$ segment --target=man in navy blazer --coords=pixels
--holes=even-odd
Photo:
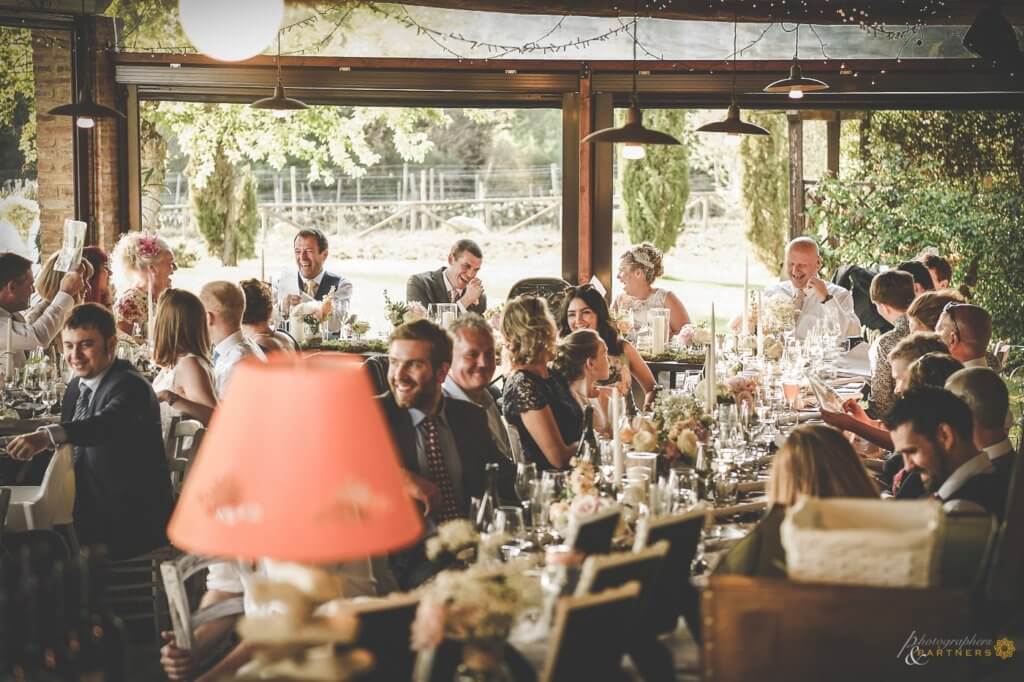
[[[159,405],[150,383],[128,363],[116,357],[117,341],[114,317],[106,308],[92,302],[74,307],[64,326],[62,337],[65,358],[76,374],[64,395],[61,423],[14,439],[8,445],[8,453],[16,459],[27,459],[49,448],[68,443],[74,446],[76,487],[74,526],[81,545],[106,544],[113,560],[138,556],[167,543],[165,531],[173,505],[169,474],[162,438]]]

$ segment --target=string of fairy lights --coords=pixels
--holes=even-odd
[[[326,9],[314,4],[308,16],[280,28],[284,36],[301,29],[319,26],[327,27],[323,36],[309,44],[280,52],[282,56],[316,55],[329,46],[337,35],[344,30],[354,11],[364,9],[394,22],[429,40],[446,56],[459,60],[497,60],[511,57],[546,56],[580,51],[620,36],[632,36],[635,28],[643,19],[656,17],[673,7],[673,0],[649,0],[639,3],[636,15],[615,17],[616,24],[607,30],[590,35],[578,35],[560,41],[551,37],[563,30],[571,14],[553,16],[551,26],[536,37],[521,43],[497,42],[451,30],[444,30],[431,26],[404,5],[383,4],[370,0],[350,0],[340,5]],[[855,26],[874,37],[901,43],[896,60],[901,61],[905,50],[911,45],[923,46],[925,29],[940,16],[947,5],[946,0],[921,0],[920,7],[913,20],[897,27],[872,19],[869,4],[862,8],[816,6],[819,17],[841,25]],[[768,0],[761,3],[765,16],[773,20],[762,28],[759,34],[746,44],[720,58],[723,66],[730,65],[731,60],[748,52],[776,31],[789,33],[807,26],[817,42],[822,63],[840,62],[837,70],[843,75],[860,75],[829,54],[827,44],[812,22],[793,23],[792,16],[808,17],[814,10],[806,0]],[[155,45],[143,46],[132,40],[134,31],[130,30],[113,43],[92,48],[98,51],[129,51],[139,53],[181,55],[198,54],[192,45]],[[52,31],[34,31],[30,39],[35,46],[71,49],[71,39],[56,36]],[[651,61],[671,61],[639,37],[636,46]],[[720,12],[736,3],[726,4],[726,0],[707,0],[708,10]],[[885,70],[870,75],[870,83],[876,87]]]

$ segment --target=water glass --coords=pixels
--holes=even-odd
[[[510,506],[500,506],[495,510],[494,521],[494,528],[496,532],[502,532],[507,534],[516,539],[521,539],[525,534],[525,524],[523,515],[523,511],[520,507]]]

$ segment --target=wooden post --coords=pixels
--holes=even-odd
[[[440,200],[443,201],[445,200],[445,174],[443,171],[439,173],[439,192]]]
[[[290,176],[290,194],[291,218],[293,221],[297,221],[298,215],[298,199],[297,172],[294,166],[289,166]]]
[[[592,275],[592,246],[594,179],[593,163],[595,143],[583,144],[579,142],[593,131],[593,98],[591,72],[586,68],[581,75],[579,82],[580,95],[579,100],[579,138],[575,142],[579,147],[579,187],[577,284],[589,282]]]
[[[834,118],[830,118],[826,123],[827,141],[827,168],[832,177],[838,177],[840,168],[840,145],[841,123],[841,113],[836,111]]]
[[[798,112],[791,111],[787,113],[788,125],[789,157],[790,172],[789,177],[790,211],[790,224],[789,235],[790,239],[803,235],[804,230],[803,140],[802,121]]]
[[[427,177],[427,173],[426,169],[421,169],[420,173],[419,194],[419,198],[421,202],[426,202],[428,197]],[[425,212],[421,212],[420,229],[425,230],[429,229],[429,217]]]
[[[362,201],[361,181],[361,177],[356,177],[356,203],[361,203]]]

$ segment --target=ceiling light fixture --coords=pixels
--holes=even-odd
[[[179,20],[186,35],[197,50],[217,60],[231,62],[244,60],[262,53],[272,42],[281,25],[284,14],[284,0],[179,0]]]
[[[282,80],[281,53],[281,35],[278,31],[278,46],[276,59],[277,65],[277,82],[272,97],[260,99],[251,104],[251,108],[270,110],[274,116],[281,118],[288,116],[291,112],[308,109],[308,105],[301,101],[286,96]]]
[[[737,22],[734,15],[734,30],[732,76],[731,92],[732,98],[725,120],[708,123],[697,128],[697,132],[723,133],[731,135],[760,135],[769,136],[769,131],[757,125],[745,122],[740,117],[740,111],[736,99],[736,76],[738,52],[737,47]]]
[[[974,22],[962,39],[964,47],[981,58],[992,61],[997,67],[1007,70],[1018,68],[1022,65],[1022,53],[1013,27],[1003,14],[998,1],[994,1],[980,10]]]
[[[622,157],[632,160],[644,159],[646,153],[643,145],[681,145],[680,141],[669,134],[644,127],[642,120],[642,112],[638,105],[637,64],[637,42],[638,2],[635,9],[633,28],[633,52],[632,91],[625,124],[618,127],[610,127],[593,132],[582,139],[581,144],[593,142],[619,143],[624,145]]]
[[[795,29],[796,39],[795,51],[789,77],[771,83],[763,89],[764,92],[773,93],[788,93],[789,99],[802,99],[805,92],[813,92],[825,90],[829,87],[825,82],[817,79],[805,77],[800,66],[798,57],[799,45],[799,23]]]

